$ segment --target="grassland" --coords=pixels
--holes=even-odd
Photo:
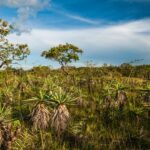
[[[146,150],[150,149],[150,68],[149,64],[142,66],[126,66],[114,67],[110,66],[98,67],[100,68],[89,66],[91,67],[76,68],[72,67],[68,68],[68,75],[64,74],[61,69],[54,70],[47,67],[35,67],[31,70],[25,71],[21,69],[15,69],[9,68],[0,72],[0,144],[2,150],[8,149],[19,150]]]

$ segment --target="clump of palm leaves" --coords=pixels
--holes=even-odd
[[[21,129],[20,131],[20,128],[16,128],[15,132],[14,130],[13,132],[13,127],[11,123],[8,123],[0,122],[0,148],[3,150],[12,150],[13,147],[12,146],[15,141],[20,133]]]
[[[116,106],[118,106],[121,110],[125,105],[127,100],[127,96],[125,92],[123,91],[118,91],[116,94],[116,98],[115,96],[116,100]]]
[[[50,118],[50,111],[47,106],[48,106],[49,103],[48,102],[46,98],[46,92],[41,90],[40,90],[37,96],[30,99],[24,100],[24,104],[26,102],[28,104],[33,103],[31,102],[35,103],[35,104],[30,115],[31,120],[33,125],[33,128],[36,130],[40,129],[44,130],[45,129],[49,126]]]
[[[112,85],[107,85],[109,84],[105,85],[104,89],[103,90],[104,99],[103,103],[104,101],[104,106],[109,107],[110,107],[113,101],[112,96],[112,90],[113,90],[111,86]]]
[[[121,109],[124,107],[127,101],[127,96],[125,91],[124,90],[128,88],[127,86],[120,82],[114,82],[116,83],[112,86],[114,86],[114,90],[116,90],[115,101],[116,99],[115,105]]]
[[[10,123],[11,116],[10,118],[11,114],[11,108],[7,106],[5,105],[7,104],[0,104],[0,149],[5,150],[11,150],[12,148],[12,146],[20,132],[20,128],[16,128],[14,131],[11,121]]]
[[[33,123],[34,128],[37,129],[46,129],[49,125],[50,122],[52,128],[54,128],[57,133],[58,136],[60,136],[63,131],[65,131],[66,128],[69,120],[70,119],[70,115],[67,105],[71,105],[75,102],[76,98],[74,98],[68,93],[64,91],[59,87],[55,88],[50,91],[40,90],[39,95],[26,101],[31,102],[36,102],[36,105],[33,110],[31,114],[31,119]]]

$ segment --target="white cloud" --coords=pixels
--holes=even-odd
[[[12,8],[16,8],[17,10],[17,14],[18,14],[17,18],[15,18],[13,22],[14,22],[14,27],[18,33],[25,32],[29,30],[27,27],[27,26],[24,25],[30,16],[34,17],[37,13],[38,12],[44,9],[45,8],[49,8],[50,6],[50,0],[0,0],[0,6],[6,6]]]
[[[41,11],[46,8],[46,9],[50,9],[54,11],[54,12],[64,16],[72,19],[75,20],[89,24],[93,25],[97,25],[101,23],[101,22],[87,18],[80,16],[71,14],[68,12],[63,12],[62,10],[54,9],[56,8],[51,8],[51,0],[0,0],[0,6],[6,6],[12,8],[16,8],[17,10],[17,14],[16,18],[13,19],[13,25],[16,32],[20,35],[20,33],[25,32],[29,32],[31,30],[26,24],[27,20],[28,22],[29,17],[34,17],[40,11]]]
[[[94,25],[100,24],[98,23],[100,22],[96,21],[86,18],[80,16],[72,15],[68,13],[69,14],[65,14],[65,16],[69,17],[69,18],[83,22]]]
[[[5,6],[17,8],[24,7],[31,7],[37,9],[41,9],[47,5],[49,4],[49,0],[1,0],[0,3],[0,5],[4,5]]]
[[[150,23],[150,19],[146,19],[144,20],[134,21],[126,23],[96,28],[82,29],[63,30],[39,29],[34,29],[29,33],[24,33],[20,36],[13,34],[10,35],[9,38],[12,42],[23,42],[28,43],[33,53],[40,56],[41,52],[53,46],[55,46],[61,43],[72,43],[82,48],[84,52],[82,59],[83,61],[88,60],[94,60],[98,63],[109,61],[106,63],[117,63],[125,61],[129,61],[133,59],[145,59],[145,62],[148,62],[150,57],[150,27],[149,29]]]
[[[54,8],[52,8],[52,11],[56,13],[64,16],[72,19],[75,20],[86,23],[93,25],[97,25],[103,22],[102,20],[99,21],[87,18],[81,16],[75,15],[69,12],[64,11]]]
[[[36,16],[37,13],[42,10],[46,8],[48,9],[52,7],[50,7],[51,0],[0,0],[0,6],[6,6],[12,8],[16,8],[17,10],[17,14],[16,18],[13,19],[13,24],[15,31],[19,34],[23,32],[29,32],[31,29],[28,27],[27,27],[26,23],[30,16],[31,17]],[[101,22],[87,18],[85,18],[81,16],[74,15],[67,12],[64,12],[60,10],[56,9],[53,8],[52,10],[56,13],[58,13],[72,19],[82,22],[87,23],[93,25],[97,25]]]

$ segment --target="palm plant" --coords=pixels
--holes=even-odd
[[[35,102],[35,106],[31,114],[31,119],[33,123],[34,128],[37,129],[37,128],[44,129],[48,127],[51,118],[51,127],[54,128],[58,135],[60,136],[61,133],[66,129],[70,116],[70,114],[67,108],[67,105],[73,105],[77,98],[73,98],[73,96],[65,92],[59,87],[55,88],[50,91],[40,90],[39,95],[36,97],[34,97],[32,98],[24,101],[29,102]],[[50,113],[50,110],[53,109],[52,113]]]
[[[49,126],[50,118],[50,112],[47,106],[48,102],[49,102],[46,97],[46,91],[40,90],[37,96],[27,100],[25,100],[23,101],[29,103],[34,102],[35,104],[35,105],[30,115],[32,123],[33,123],[33,128],[36,130],[38,130],[39,128],[41,141],[42,149],[44,150],[45,148],[44,142],[43,139],[43,134],[42,130],[44,130]]]
[[[6,150],[4,149],[11,150],[12,150],[12,146],[16,140],[18,136],[19,135],[21,130],[19,129],[21,128],[16,128],[15,132],[14,130],[13,132],[13,127],[11,123],[3,123],[2,125],[1,123],[0,134],[0,148]]]
[[[114,90],[116,90],[116,96],[115,94],[116,103],[115,103],[117,107],[118,105],[121,110],[124,106],[127,100],[127,96],[124,90],[128,88],[128,87],[123,84],[124,83],[122,83],[118,82],[114,83]]]
[[[109,107],[110,106],[112,102],[112,98],[111,93],[112,95],[112,89],[113,91],[112,87],[111,87],[108,85],[107,84],[104,88],[105,101],[104,99],[104,101],[105,105]]]
[[[115,96],[116,100],[116,105],[119,106],[119,107],[121,110],[124,106],[127,100],[127,96],[125,92],[123,91],[118,91],[116,94],[116,98]]]
[[[66,129],[68,122],[70,118],[70,114],[68,110],[66,105],[71,105],[75,102],[77,98],[74,98],[70,95],[65,92],[60,88],[59,89],[56,93],[56,91],[51,93],[50,97],[52,102],[55,106],[55,107],[53,111],[51,121],[51,127],[53,127],[57,133],[58,136],[60,136],[62,132]]]
[[[70,96],[59,87],[58,87],[51,85],[52,89],[51,91],[46,91],[45,88],[40,90],[38,96],[24,101],[31,102],[35,102],[35,107],[34,107],[32,112],[31,113],[31,118],[33,125],[34,129],[39,129],[40,133],[42,149],[44,150],[45,149],[45,145],[44,143],[42,130],[46,129],[49,125],[49,124],[51,120],[51,127],[54,128],[59,138],[61,134],[66,128],[70,117],[70,114],[66,106],[66,105],[70,105],[77,99],[72,99],[72,97]],[[53,107],[53,110],[51,114],[50,111],[52,109]]]
[[[48,102],[45,96],[46,92],[45,94],[45,91],[40,90],[37,96],[30,99],[29,99],[23,101],[29,103],[33,102],[35,103],[34,107],[30,115],[32,123],[33,123],[33,128],[37,130],[38,129],[43,129],[43,130],[47,128],[49,126],[50,116],[50,112],[48,108],[47,107],[47,102]]]
[[[10,150],[12,149],[12,145],[16,139],[20,132],[20,128],[16,128],[16,129],[14,132],[13,127],[10,119],[11,113],[11,109],[10,107],[6,107],[6,105],[2,106],[1,104],[0,107],[0,149],[5,149]]]

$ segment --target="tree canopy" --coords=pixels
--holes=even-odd
[[[30,51],[27,44],[14,44],[8,41],[8,39],[6,38],[9,33],[13,30],[13,28],[8,22],[1,19],[0,20],[0,68],[2,68],[4,66],[8,66],[8,65],[13,63],[13,61],[18,61],[22,60],[27,57],[30,53]]]
[[[61,44],[55,47],[54,47],[47,51],[43,51],[42,54],[42,56],[46,58],[47,59],[52,59],[56,61],[63,67],[67,65],[67,64],[72,62],[74,61],[78,61],[79,59],[79,55],[77,54],[81,54],[83,51],[81,49],[74,45],[66,43],[66,44],[63,45]]]

